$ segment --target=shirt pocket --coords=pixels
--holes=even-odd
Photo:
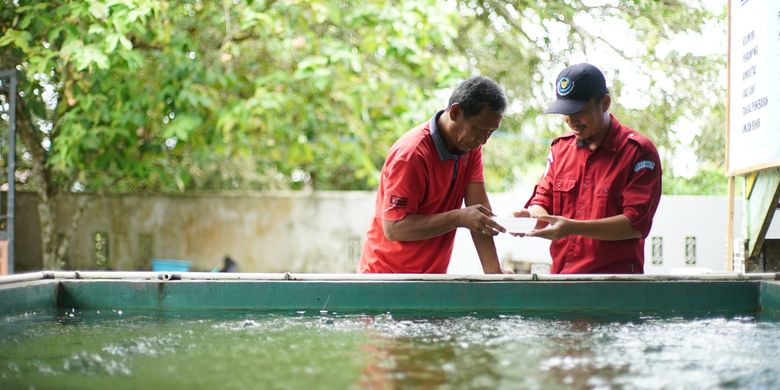
[[[620,215],[623,213],[623,200],[622,189],[607,185],[597,187],[595,198],[594,218],[597,219]]]
[[[576,200],[577,194],[575,190],[577,182],[576,179],[564,178],[556,180],[553,184],[553,196],[552,215],[563,216],[568,218],[572,217],[576,208]]]

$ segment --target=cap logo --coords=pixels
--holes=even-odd
[[[558,95],[563,96],[565,96],[569,94],[572,90],[574,86],[574,82],[572,81],[567,77],[562,77],[558,82],[557,89]]]

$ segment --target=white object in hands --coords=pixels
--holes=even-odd
[[[537,220],[533,218],[519,217],[501,217],[495,216],[491,218],[500,225],[506,229],[507,233],[527,233],[534,229],[536,225]]]

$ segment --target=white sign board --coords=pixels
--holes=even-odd
[[[780,165],[780,0],[730,0],[729,105],[728,155],[727,170],[732,175],[747,173]]]

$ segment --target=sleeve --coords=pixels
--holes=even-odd
[[[647,237],[651,228],[654,215],[660,200],[662,184],[662,170],[659,156],[655,148],[649,141],[640,142],[641,146],[632,160],[632,173],[628,183],[623,192],[623,213],[631,222],[632,227],[641,233],[643,237]]]
[[[480,182],[484,182],[484,171],[482,155],[482,147],[480,146],[479,148],[469,153],[469,160],[467,176],[467,183]]]
[[[554,179],[554,163],[553,152],[552,147],[547,158],[545,172],[535,187],[533,193],[526,203],[524,207],[527,208],[532,205],[538,205],[544,208],[548,213],[552,213],[552,188],[551,184]]]
[[[383,197],[382,202],[382,220],[395,221],[404,219],[407,215],[416,213],[421,202],[421,197],[426,193],[427,183],[425,165],[420,157],[413,156],[406,158],[390,158],[382,172]]]

